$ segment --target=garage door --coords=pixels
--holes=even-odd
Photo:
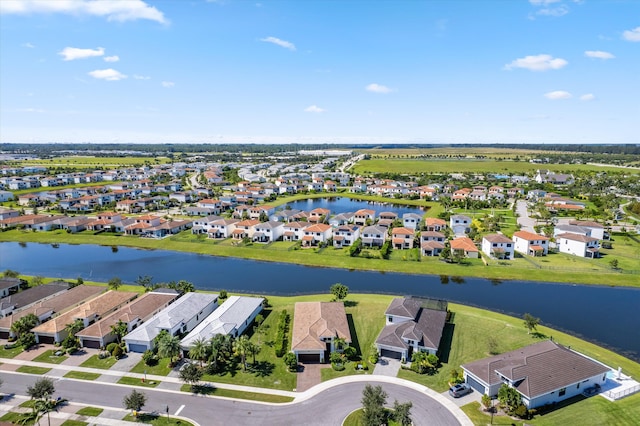
[[[381,352],[381,356],[387,358],[395,359],[400,360],[401,358],[401,353],[396,351],[386,350],[388,349],[382,349]]]
[[[37,338],[39,343],[44,344],[54,344],[55,342],[55,338],[52,336],[38,336]]]
[[[140,344],[130,344],[129,347],[129,351],[131,352],[144,353],[148,348],[147,346]]]
[[[298,357],[299,362],[306,363],[319,363],[320,361],[320,355],[318,354],[299,354]]]
[[[100,347],[100,342],[96,340],[87,340],[83,339],[82,342],[83,346],[89,348],[99,349]]]
[[[473,389],[482,394],[486,393],[485,392],[485,386],[483,385],[472,377],[468,375],[467,378],[467,384],[469,384]]]
[[[8,339],[10,337],[10,333],[8,332],[3,332],[5,331],[1,332],[0,333],[0,338],[4,339]]]

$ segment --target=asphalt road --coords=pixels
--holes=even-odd
[[[163,413],[168,405],[171,415],[183,405],[180,415],[193,419],[202,426],[217,425],[339,425],[350,412],[361,407],[360,401],[365,383],[349,383],[325,390],[303,402],[276,405],[191,395],[151,389],[143,389],[148,399],[143,411]],[[122,408],[122,398],[131,391],[128,387],[97,382],[56,379],[55,384],[56,391],[54,396],[66,398],[70,401],[92,405]],[[411,411],[414,425],[460,425],[449,411],[433,399],[418,391],[401,386],[384,383],[382,387],[388,394],[387,402],[391,406],[396,398],[400,402],[413,401],[413,407]],[[2,390],[3,395],[25,394],[27,386],[32,385],[38,377],[30,375],[4,373],[1,377],[3,381]]]

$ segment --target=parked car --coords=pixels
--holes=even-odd
[[[449,389],[449,393],[452,397],[457,398],[463,396],[472,392],[472,388],[467,384],[465,383],[461,383],[463,384],[457,384],[453,386]]]

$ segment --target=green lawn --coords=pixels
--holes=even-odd
[[[173,418],[171,415],[168,420],[167,416],[160,416],[156,414],[152,414],[142,413],[137,416],[137,418],[130,414],[124,417],[122,420],[130,422],[135,422],[149,424],[155,426],[193,426],[193,424],[187,421],[179,419]]]
[[[52,368],[48,368],[32,366],[24,365],[19,367],[18,367],[16,371],[23,373],[39,375],[43,375],[47,373],[52,370]]]
[[[161,358],[157,364],[153,366],[147,366],[142,360],[129,371],[133,373],[145,374],[145,372],[150,375],[167,376],[172,370],[169,366],[169,358]]]
[[[84,407],[77,411],[76,414],[81,415],[93,417],[99,416],[104,410],[102,408],[92,407],[88,406],[90,407]]]
[[[22,424],[21,420],[24,416],[20,413],[13,412],[9,412],[1,417],[0,416],[0,421],[4,422],[8,422],[10,424],[15,424],[13,425]],[[35,423],[31,422],[24,423],[24,424],[28,425],[32,425]]]
[[[66,355],[55,356],[55,352],[59,351],[59,349],[54,349],[52,350],[48,350],[44,352],[32,360],[36,362],[42,362],[55,364],[59,364],[70,357]]]
[[[65,377],[74,379],[89,380],[95,380],[99,378],[101,374],[94,373],[75,371],[70,371],[63,376]]]
[[[18,355],[19,353],[23,352],[23,350],[22,346],[18,345],[17,347],[10,349],[6,349],[5,350],[4,345],[0,345],[0,358],[4,358],[11,359]]]
[[[171,162],[168,157],[156,157],[150,156],[146,157],[134,157],[130,156],[122,157],[103,157],[81,156],[68,156],[64,157],[58,157],[50,159],[38,159],[21,161],[19,165],[38,165],[46,167],[69,167],[82,168],[105,167],[111,168],[124,167],[135,165],[154,164],[163,164]]]
[[[248,392],[225,389],[218,388],[213,386],[209,387],[200,386],[195,388],[195,393],[200,394],[218,396],[238,399],[242,399],[274,403],[284,403],[293,401],[293,398],[283,396],[252,392]],[[192,389],[191,385],[185,384],[179,389],[183,392],[194,393]]]
[[[89,424],[86,422],[81,421],[77,420],[67,419],[69,420],[65,420],[61,425],[62,426],[85,426]]]
[[[83,367],[92,368],[105,369],[109,369],[118,361],[113,357],[108,357],[101,360],[97,354],[92,356],[85,361],[79,366]]]
[[[123,376],[123,377],[119,379],[117,383],[121,384],[144,387],[153,388],[157,387],[160,382],[158,381],[154,381],[148,380],[142,381],[142,379],[127,376]]]

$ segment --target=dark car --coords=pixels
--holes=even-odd
[[[472,392],[472,388],[467,384],[465,383],[461,383],[463,384],[457,384],[453,386],[449,389],[449,393],[452,397],[457,398],[463,396]]]

